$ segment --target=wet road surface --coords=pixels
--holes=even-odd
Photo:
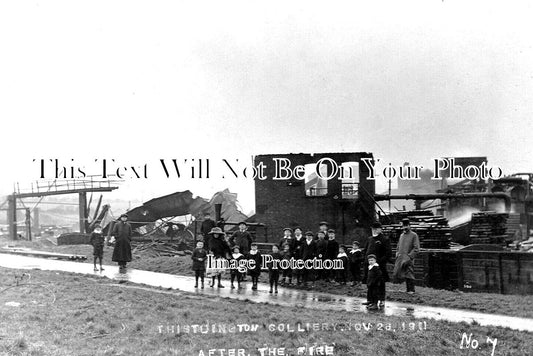
[[[344,311],[363,313],[382,313],[386,315],[402,317],[424,318],[454,322],[477,323],[484,326],[506,327],[516,330],[533,332],[533,319],[481,313],[473,311],[443,308],[387,301],[384,311],[368,311],[361,303],[366,301],[362,298],[352,297],[279,287],[279,294],[269,294],[269,285],[260,283],[256,291],[250,289],[251,283],[244,283],[244,288],[231,290],[229,280],[223,280],[224,288],[212,288],[208,286],[210,279],[206,278],[205,289],[194,288],[194,277],[182,276],[132,269],[128,269],[127,274],[119,274],[117,266],[104,266],[104,271],[93,272],[93,264],[30,257],[6,254],[0,254],[0,266],[10,268],[61,271],[107,277],[114,280],[130,282],[200,294],[249,301],[259,303],[266,303],[294,307],[294,306],[314,309]]]

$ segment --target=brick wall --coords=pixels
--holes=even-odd
[[[268,228],[268,241],[277,242],[283,235],[282,228],[300,226],[305,231],[310,230],[314,232],[318,231],[318,222],[324,220],[330,222],[330,228],[335,228],[338,241],[342,243],[350,243],[362,229],[368,229],[373,218],[375,209],[371,197],[375,192],[375,182],[367,179],[369,172],[361,158],[373,158],[372,153],[322,153],[313,155],[307,154],[261,155],[255,157],[255,164],[262,162],[266,165],[265,174],[266,180],[255,180],[256,215],[256,221],[266,224]],[[275,174],[273,158],[289,158],[292,168],[298,165],[313,164],[325,157],[332,158],[339,166],[344,162],[359,162],[359,173],[360,183],[357,199],[342,199],[342,187],[341,180],[336,178],[328,180],[328,194],[323,196],[306,197],[304,181],[295,179],[285,180],[272,180]]]

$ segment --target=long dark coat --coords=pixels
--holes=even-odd
[[[255,262],[255,268],[251,269],[248,270],[248,274],[253,277],[257,277],[260,275],[262,266],[262,256],[260,252],[258,251],[254,256],[250,253],[245,257],[249,260],[254,260]]]
[[[365,257],[368,258],[368,255],[373,254],[376,256],[376,261],[380,268],[383,279],[386,283],[390,280],[387,269],[387,264],[392,256],[392,251],[391,247],[390,240],[382,234],[378,234],[377,236],[370,236],[368,239]]]
[[[228,258],[230,254],[230,248],[222,236],[216,237],[212,235],[211,236],[209,249],[212,251],[215,258]]]
[[[202,248],[195,248],[193,252],[191,257],[193,261],[192,266],[192,270],[195,271],[204,271],[206,270],[206,266],[207,254],[206,250]]]
[[[131,245],[130,243],[132,235],[132,230],[131,225],[127,222],[118,222],[114,225],[112,234],[115,238],[115,245],[112,257],[112,261],[117,262],[129,262],[132,260]]]
[[[307,243],[307,241],[304,241],[302,245],[302,259],[305,260],[309,260],[315,258],[317,255],[317,245],[315,241],[311,240],[310,244]]]
[[[367,285],[368,287],[381,285],[381,283],[383,283],[381,268],[379,268],[373,267],[373,268],[369,270],[367,278]]]
[[[297,261],[297,259],[301,259],[303,255],[303,244],[304,244],[306,240],[305,237],[302,237],[298,240],[295,236],[293,246],[293,250],[291,250],[292,255]]]
[[[405,279],[415,279],[414,272],[414,260],[420,248],[420,245],[418,236],[414,231],[410,231],[402,233],[398,243],[396,257],[396,261],[393,275],[394,281],[399,282]]]
[[[327,253],[328,241],[324,239],[323,240],[319,239],[316,241],[317,249],[317,257],[324,260],[325,259],[327,258]]]
[[[333,260],[337,258],[339,251],[339,244],[336,239],[331,239],[327,241],[326,256],[327,259]]]
[[[241,232],[242,231],[237,231],[235,232],[234,232],[230,239],[231,249],[235,246],[239,246],[239,251],[244,255],[246,255],[250,250],[250,249],[252,242],[252,238],[251,234],[247,231]]]

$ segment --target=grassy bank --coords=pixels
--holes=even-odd
[[[487,337],[496,338],[495,355],[530,355],[533,345],[531,334],[504,329],[426,320],[425,326],[419,325],[419,320],[373,314],[321,311],[229,300],[164,290],[138,287],[129,283],[119,284],[107,279],[44,271],[19,271],[0,268],[0,354],[8,355],[200,355],[200,349],[207,355],[208,349],[246,349],[246,355],[260,355],[258,349],[266,345],[270,347],[285,347],[294,354],[297,347],[316,344],[333,346],[335,355],[491,355],[492,345],[486,343]],[[245,324],[258,324],[257,330],[245,332],[209,333],[177,332],[177,326],[207,324],[218,327]],[[482,348],[476,350],[460,348],[463,333],[472,334]],[[329,327],[291,332],[278,325],[288,325],[294,329],[298,322],[302,325],[325,323]],[[15,276],[21,276],[23,272],[30,273],[31,279],[25,278],[21,286],[15,286]],[[333,325],[342,325],[348,329],[332,330]],[[18,302],[20,306],[7,306],[5,302]],[[410,322],[416,322],[414,330],[409,329]]]
[[[417,293],[413,296],[404,293],[405,285],[398,285],[387,283],[387,300],[452,308],[466,309],[495,314],[533,318],[533,296],[492,294],[486,293],[465,293],[458,291],[438,290],[430,288],[417,287]],[[132,268],[157,272],[187,275],[192,276],[190,256],[166,257],[150,257],[139,254],[133,254],[133,261],[128,265]],[[42,250],[55,252],[88,255],[87,263],[92,263],[92,247],[87,245],[72,245],[56,246],[45,240],[33,242],[18,241],[10,244]],[[366,298],[366,289],[364,285],[357,287],[347,286],[338,286],[319,281],[314,284],[313,290],[331,293]],[[106,247],[104,254],[104,264],[116,264],[111,261],[113,247]],[[267,282],[269,277],[264,272],[261,277],[262,281]],[[4,246],[8,241],[0,241],[0,246]]]

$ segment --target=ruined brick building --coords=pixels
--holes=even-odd
[[[267,240],[276,243],[282,235],[282,228],[300,226],[304,232],[308,230],[316,232],[320,221],[327,221],[330,227],[336,230],[338,240],[342,243],[349,243],[359,235],[365,235],[364,230],[368,230],[375,215],[373,196],[375,192],[375,181],[367,179],[370,172],[363,159],[373,159],[372,153],[355,153],[286,154],[276,155],[260,155],[255,157],[254,162],[256,166],[261,163],[266,164],[265,172],[266,180],[255,179],[256,212],[255,221],[263,223],[268,227]],[[294,174],[289,178],[288,168],[280,169],[289,165]],[[277,176],[282,179],[272,179]],[[304,167],[294,168],[299,165]]]

